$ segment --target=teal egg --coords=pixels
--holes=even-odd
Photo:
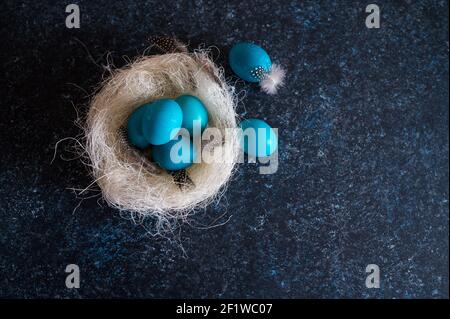
[[[155,101],[145,108],[145,110],[142,121],[142,131],[145,138],[151,145],[161,145],[167,143],[176,136],[181,127],[183,116],[182,111],[178,103],[173,100],[167,99],[161,99]]]
[[[265,121],[257,119],[248,119],[241,122],[240,126],[243,132],[243,135],[241,141],[241,147],[243,148],[244,152],[250,155],[260,157],[264,157],[269,156],[274,153],[277,148],[278,144],[278,138],[274,131]]]
[[[245,43],[239,43],[232,47],[229,54],[229,63],[234,73],[245,81],[252,82],[260,82],[265,73],[269,72],[272,66],[271,59],[265,50],[259,46],[252,43]]]
[[[152,154],[153,160],[161,166],[161,167],[171,171],[174,171],[184,169],[192,165],[196,156],[196,152],[192,142],[189,137],[185,136],[183,138],[181,134],[178,137],[165,144],[152,147]]]
[[[192,137],[193,134],[193,125],[194,121],[200,121],[201,133],[204,130],[208,122],[208,113],[204,105],[201,100],[194,96],[188,95],[182,95],[175,100],[180,106],[182,110],[183,114],[183,118],[182,127],[188,130]]]
[[[150,104],[144,104],[138,108],[129,116],[127,124],[127,134],[129,142],[133,145],[141,149],[143,149],[149,146],[149,142],[145,138],[142,131],[142,119],[146,109]]]

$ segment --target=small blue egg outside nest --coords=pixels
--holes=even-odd
[[[256,44],[245,42],[241,42],[232,47],[229,54],[229,63],[234,73],[245,81],[252,82],[259,82],[264,74],[269,72],[272,66],[271,59],[265,50]]]

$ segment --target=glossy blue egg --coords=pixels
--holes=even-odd
[[[269,72],[272,66],[271,59],[265,50],[259,46],[252,43],[239,43],[232,47],[229,54],[229,63],[234,73],[245,81],[252,82],[258,82],[261,80],[265,73]]]
[[[278,144],[278,138],[275,132],[265,121],[257,119],[248,119],[241,122],[240,126],[243,132],[243,135],[241,141],[241,147],[243,148],[244,152],[252,156],[263,157],[269,156],[274,153],[277,148]]]
[[[173,100],[167,99],[161,99],[155,101],[148,106],[145,110],[142,121],[142,127],[143,135],[150,144],[155,145],[161,145],[167,143],[176,136],[181,127],[183,116],[182,111],[178,103]]]
[[[179,133],[178,137],[165,144],[152,147],[152,156],[153,160],[161,166],[161,167],[171,171],[181,170],[187,168],[192,165],[197,155],[195,149],[191,140],[188,136],[183,136]]]
[[[144,104],[138,108],[129,116],[127,124],[127,134],[129,142],[133,145],[141,149],[143,149],[149,146],[149,142],[145,138],[142,131],[142,119],[144,115],[146,108],[151,104]]]
[[[182,127],[188,130],[191,136],[193,135],[193,131],[194,121],[199,121],[200,123],[201,133],[204,130],[208,122],[208,113],[204,105],[201,100],[194,96],[190,95],[182,95],[175,100],[180,106],[182,110],[183,114],[183,118]]]

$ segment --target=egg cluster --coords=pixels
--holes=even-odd
[[[193,133],[195,123],[199,123],[202,132],[208,123],[208,113],[205,106],[200,99],[191,95],[183,95],[174,100],[170,99],[160,99],[143,105],[139,107],[129,116],[127,126],[127,134],[130,143],[138,148],[143,149],[151,147],[152,159],[162,167],[170,171],[175,171],[187,168],[192,165],[197,155],[196,151],[191,140]],[[183,134],[184,128],[188,134]],[[177,143],[177,147],[173,146]]]

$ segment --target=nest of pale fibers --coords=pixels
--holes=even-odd
[[[85,126],[85,151],[89,158],[91,171],[95,181],[101,189],[103,198],[111,206],[120,210],[155,217],[161,220],[183,219],[196,208],[204,207],[220,197],[232,175],[238,157],[239,147],[238,137],[235,132],[214,145],[221,155],[219,160],[209,163],[197,163],[186,169],[188,184],[182,185],[174,178],[173,174],[162,169],[156,164],[150,161],[149,155],[130,146],[123,129],[130,114],[141,105],[160,98],[175,98],[183,94],[191,94],[201,99],[208,110],[209,120],[208,126],[219,129],[224,137],[226,128],[236,128],[235,98],[232,87],[228,86],[220,69],[218,69],[205,52],[198,51],[194,53],[182,52],[151,56],[141,58],[122,69],[114,71],[112,76],[106,80],[91,102]]]

